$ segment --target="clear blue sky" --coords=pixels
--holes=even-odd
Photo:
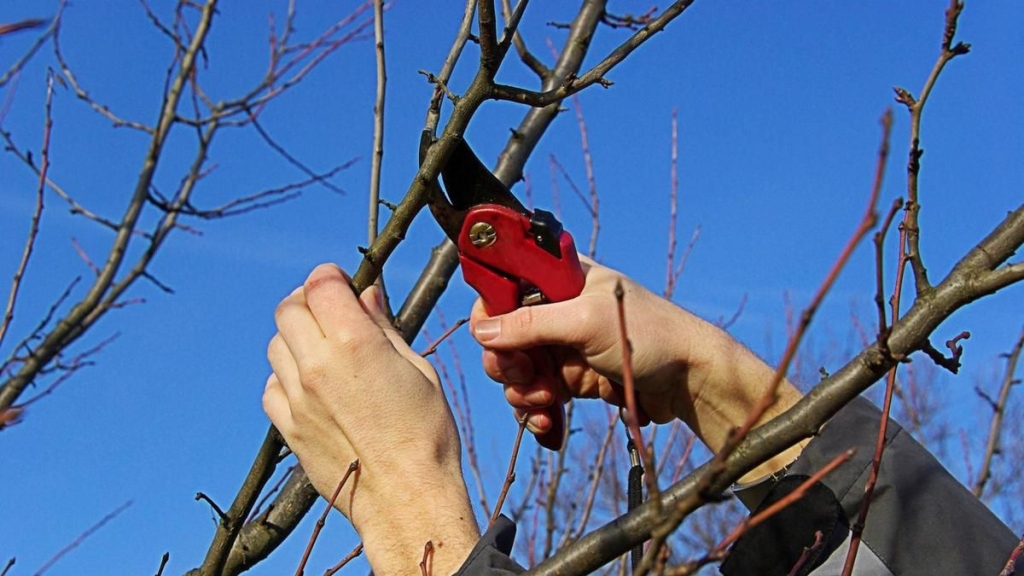
[[[130,293],[147,301],[110,314],[76,347],[78,351],[120,334],[90,366],[28,412],[23,423],[0,433],[0,485],[5,496],[0,517],[0,563],[17,556],[16,575],[30,574],[93,523],[130,498],[133,506],[51,569],[48,574],[151,574],[165,551],[172,553],[166,574],[179,574],[200,563],[214,529],[209,509],[191,498],[200,490],[229,505],[268,424],[260,406],[274,306],[319,262],[334,261],[353,270],[365,235],[374,81],[373,42],[346,45],[299,87],[266,110],[263,126],[298,158],[318,171],[360,156],[362,160],[336,178],[344,196],[314,187],[290,204],[228,220],[192,223],[204,234],[173,236],[150,270],[176,292],[167,296],[144,282]],[[892,102],[894,84],[918,92],[938,53],[945,2],[762,3],[702,1],[610,74],[614,87],[588,89],[580,98],[587,121],[602,207],[598,258],[659,291],[664,286],[671,112],[679,112],[680,241],[700,225],[702,232],[677,291],[677,301],[709,318],[731,315],[745,295],[749,300],[732,333],[771,360],[780,353],[784,336],[784,293],[799,307],[806,303],[862,214],[873,175],[881,114]],[[969,1],[958,38],[973,44],[972,54],[951,63],[928,106],[923,132],[922,249],[935,279],[1024,198],[1023,5],[1007,1]],[[74,2],[66,11],[61,47],[82,84],[123,117],[153,122],[171,48],[134,2]],[[416,148],[431,88],[417,70],[438,71],[457,27],[463,2],[396,2],[386,16],[389,85],[383,196],[397,202],[415,170]],[[55,95],[51,177],[94,211],[118,218],[137,175],[147,139],[110,125],[62,88]],[[58,197],[49,193],[39,243],[3,353],[33,326],[73,276],[90,276],[72,241],[99,259],[112,239],[107,231],[69,213]],[[937,341],[969,329],[965,376],[939,379],[941,399],[971,409],[949,414],[954,428],[973,424],[973,385],[986,383],[1024,322],[1020,286],[958,314],[938,331]],[[200,75],[214,99],[235,97],[265,71],[267,14],[283,15],[287,2],[223,2]],[[222,134],[211,153],[218,169],[204,181],[195,201],[203,206],[303,178],[249,131]],[[814,336],[815,350],[835,368],[856,344],[847,319],[855,310],[872,330],[873,258],[863,246],[828,299]],[[0,279],[10,279],[19,259],[33,202],[34,177],[8,153],[0,156]],[[476,367],[476,349],[465,333],[456,336],[471,383],[483,450],[495,479],[504,465],[513,425],[499,394]],[[13,101],[3,125],[23,147],[38,151],[42,132],[44,71],[55,62],[45,47],[13,85],[0,89],[0,102]],[[536,205],[551,205],[548,154],[555,154],[581,186],[585,179],[576,121],[568,113],[558,119],[527,166]],[[416,276],[442,232],[424,213],[386,269],[392,294],[400,296]],[[468,130],[471,144],[490,163],[526,109],[488,102]],[[534,52],[547,57],[546,37],[559,45],[565,34],[544,24],[571,18],[570,9],[538,1],[521,26]],[[881,204],[904,194],[908,115],[896,107],[892,157]],[[306,39],[353,9],[353,2],[299,3],[298,33]],[[355,544],[343,518],[331,519],[309,570],[321,571]],[[581,247],[588,243],[590,216],[562,182],[561,216]],[[180,129],[171,142],[157,185],[172,190],[190,149],[189,134]],[[51,14],[55,1],[9,0],[0,7],[0,23]],[[293,570],[309,532],[308,522],[295,539],[253,574]],[[440,305],[449,321],[466,314],[473,293],[456,281]],[[31,32],[0,38],[0,69],[5,69],[32,42]],[[591,52],[591,64],[626,37],[627,32],[602,28]],[[534,86],[529,73],[511,56],[498,78]],[[452,86],[458,92],[474,68],[475,48],[470,45]],[[614,10],[640,12],[649,6],[619,2]],[[948,465],[962,470],[963,456],[953,449]],[[159,1],[153,8],[169,17],[173,2]]]

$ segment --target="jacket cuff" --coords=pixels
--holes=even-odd
[[[516,531],[515,524],[502,514],[481,538],[455,576],[509,576],[519,574],[526,570],[510,558]]]

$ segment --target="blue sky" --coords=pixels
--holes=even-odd
[[[262,117],[265,128],[308,166],[320,171],[357,157],[362,159],[334,180],[344,195],[313,187],[293,203],[231,219],[193,223],[203,234],[173,236],[151,269],[175,294],[139,283],[130,294],[147,301],[109,314],[77,347],[80,351],[118,333],[96,362],[28,412],[23,423],[0,434],[0,482],[6,495],[0,522],[0,562],[16,555],[15,575],[31,573],[78,534],[128,499],[134,505],[52,568],[47,574],[153,574],[164,551],[172,553],[167,574],[181,573],[200,563],[213,530],[210,511],[192,497],[199,490],[228,505],[268,425],[260,406],[274,306],[319,262],[334,261],[351,270],[360,260],[355,246],[364,243],[374,87],[373,43],[362,41],[343,47],[303,83],[271,106]],[[680,242],[699,226],[702,232],[677,290],[677,301],[707,318],[729,317],[745,296],[748,303],[731,332],[771,361],[785,340],[785,293],[797,308],[806,303],[861,217],[870,187],[883,111],[894,105],[893,151],[880,205],[904,194],[908,118],[892,100],[894,84],[918,92],[938,53],[945,2],[757,3],[701,1],[609,75],[615,86],[581,93],[602,205],[598,258],[660,291],[664,285],[671,113],[679,115]],[[923,131],[922,249],[935,280],[1021,201],[1024,185],[1024,110],[1021,106],[1024,7],[1012,1],[969,2],[957,37],[972,44],[972,53],[951,63],[927,107]],[[69,64],[92,95],[123,116],[150,123],[156,116],[170,49],[136,3],[107,1],[69,5],[61,38]],[[415,170],[416,148],[431,88],[417,70],[438,71],[455,33],[463,2],[398,2],[386,15],[389,84],[382,197],[397,202]],[[51,176],[93,210],[118,218],[137,175],[147,139],[111,124],[60,88],[55,95]],[[48,194],[39,243],[3,353],[33,326],[72,278],[91,274],[73,247],[73,239],[96,259],[109,247],[110,233],[67,211],[56,195]],[[973,424],[973,385],[984,384],[1024,324],[1021,288],[1016,286],[957,314],[936,335],[937,342],[971,329],[962,377],[938,379],[943,400],[972,408],[947,414],[954,428]],[[268,12],[283,16],[287,2],[223,2],[211,36],[202,80],[215,99],[236,96],[265,70]],[[219,168],[203,181],[196,203],[208,205],[303,178],[248,130],[219,136],[211,156]],[[873,327],[873,256],[862,246],[828,299],[814,332],[814,348],[836,366],[858,344],[849,327],[852,310]],[[12,155],[0,155],[0,278],[10,278],[20,256],[33,203],[34,177]],[[476,348],[464,332],[456,336],[470,382],[483,451],[498,479],[514,427],[498,393],[475,366]],[[55,62],[45,47],[12,85],[0,88],[0,102],[13,102],[2,124],[22,146],[39,152],[46,68]],[[581,186],[585,177],[576,119],[567,113],[556,121],[527,167],[536,205],[552,204],[548,154],[554,154]],[[424,213],[387,267],[386,278],[393,295],[403,295],[443,233]],[[480,156],[491,163],[526,109],[493,101],[482,106],[467,135]],[[565,33],[544,24],[571,19],[571,7],[538,3],[529,9],[522,28],[533,51],[547,57],[546,38],[559,45]],[[356,3],[299,3],[298,34],[306,40],[350,11]],[[333,518],[310,568],[319,571],[349,550],[354,542],[341,517]],[[172,138],[157,184],[172,189],[191,150],[190,135],[180,129]],[[588,243],[590,216],[561,181],[561,216],[581,247]],[[51,14],[56,2],[10,0],[0,7],[0,23]],[[286,548],[252,573],[273,574],[295,568],[308,526]],[[455,281],[440,305],[449,321],[466,314],[473,294]],[[5,69],[32,41],[31,32],[0,38],[0,68]],[[601,28],[590,54],[591,65],[626,37],[627,32]],[[498,80],[534,86],[534,78],[511,56]],[[469,46],[451,86],[459,92],[474,70],[475,47]],[[640,12],[648,5],[613,3],[613,10]],[[951,451],[948,466],[963,469],[961,452]],[[163,1],[153,8],[168,17],[173,3]]]

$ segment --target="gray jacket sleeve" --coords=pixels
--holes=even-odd
[[[889,423],[885,454],[854,571],[854,576],[997,576],[1019,539],[939,464],[931,454],[894,422]],[[871,463],[881,413],[868,400],[859,398],[837,413],[788,469],[784,477],[739,490],[737,494],[751,509],[758,510],[785,496],[840,453],[852,447],[858,450],[852,459],[810,489],[807,495],[741,537],[720,569],[724,576],[784,576],[790,574],[806,549],[821,540],[805,560],[797,576],[835,576],[841,574],[849,544],[850,528],[858,513]],[[456,576],[511,576],[524,570],[510,558],[516,526],[503,516],[483,536]]]
[[[481,538],[455,576],[510,576],[521,573],[525,570],[510,558],[516,531],[515,524],[502,514]]]
[[[900,426],[890,420],[887,432],[886,449],[854,570],[856,576],[937,576],[998,575],[1019,539]],[[767,489],[751,486],[751,493],[768,492],[761,502],[753,502],[742,490],[738,493],[748,506],[759,509],[784,496],[844,450],[856,448],[855,456],[812,488],[809,494],[772,520],[742,537],[720,570],[725,576],[789,574],[806,547],[814,545],[816,533],[821,532],[821,543],[798,574],[820,576],[841,574],[847,553],[851,526],[856,519],[870,470],[881,414],[867,399],[859,398],[840,411],[808,445],[783,478]]]

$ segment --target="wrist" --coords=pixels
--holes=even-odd
[[[716,453],[724,447],[733,430],[743,426],[771,388],[775,377],[775,370],[721,329],[712,326],[702,341],[698,358],[693,361],[687,402],[680,402],[674,407],[678,416],[688,424],[708,447]],[[754,428],[764,424],[787,410],[800,399],[801,393],[785,378],[775,387],[775,400],[754,423]],[[778,472],[797,458],[805,442],[801,442],[772,457],[741,478],[739,482],[748,482]]]
[[[373,510],[353,518],[353,524],[362,539],[365,552],[376,576],[402,575],[419,573],[419,564],[427,557],[433,575],[444,576],[456,572],[479,539],[479,531],[461,474],[436,472],[405,477],[415,480],[417,484],[399,488],[398,484],[407,484],[394,478],[394,489],[375,498]],[[425,556],[425,549],[429,541],[432,551]]]

